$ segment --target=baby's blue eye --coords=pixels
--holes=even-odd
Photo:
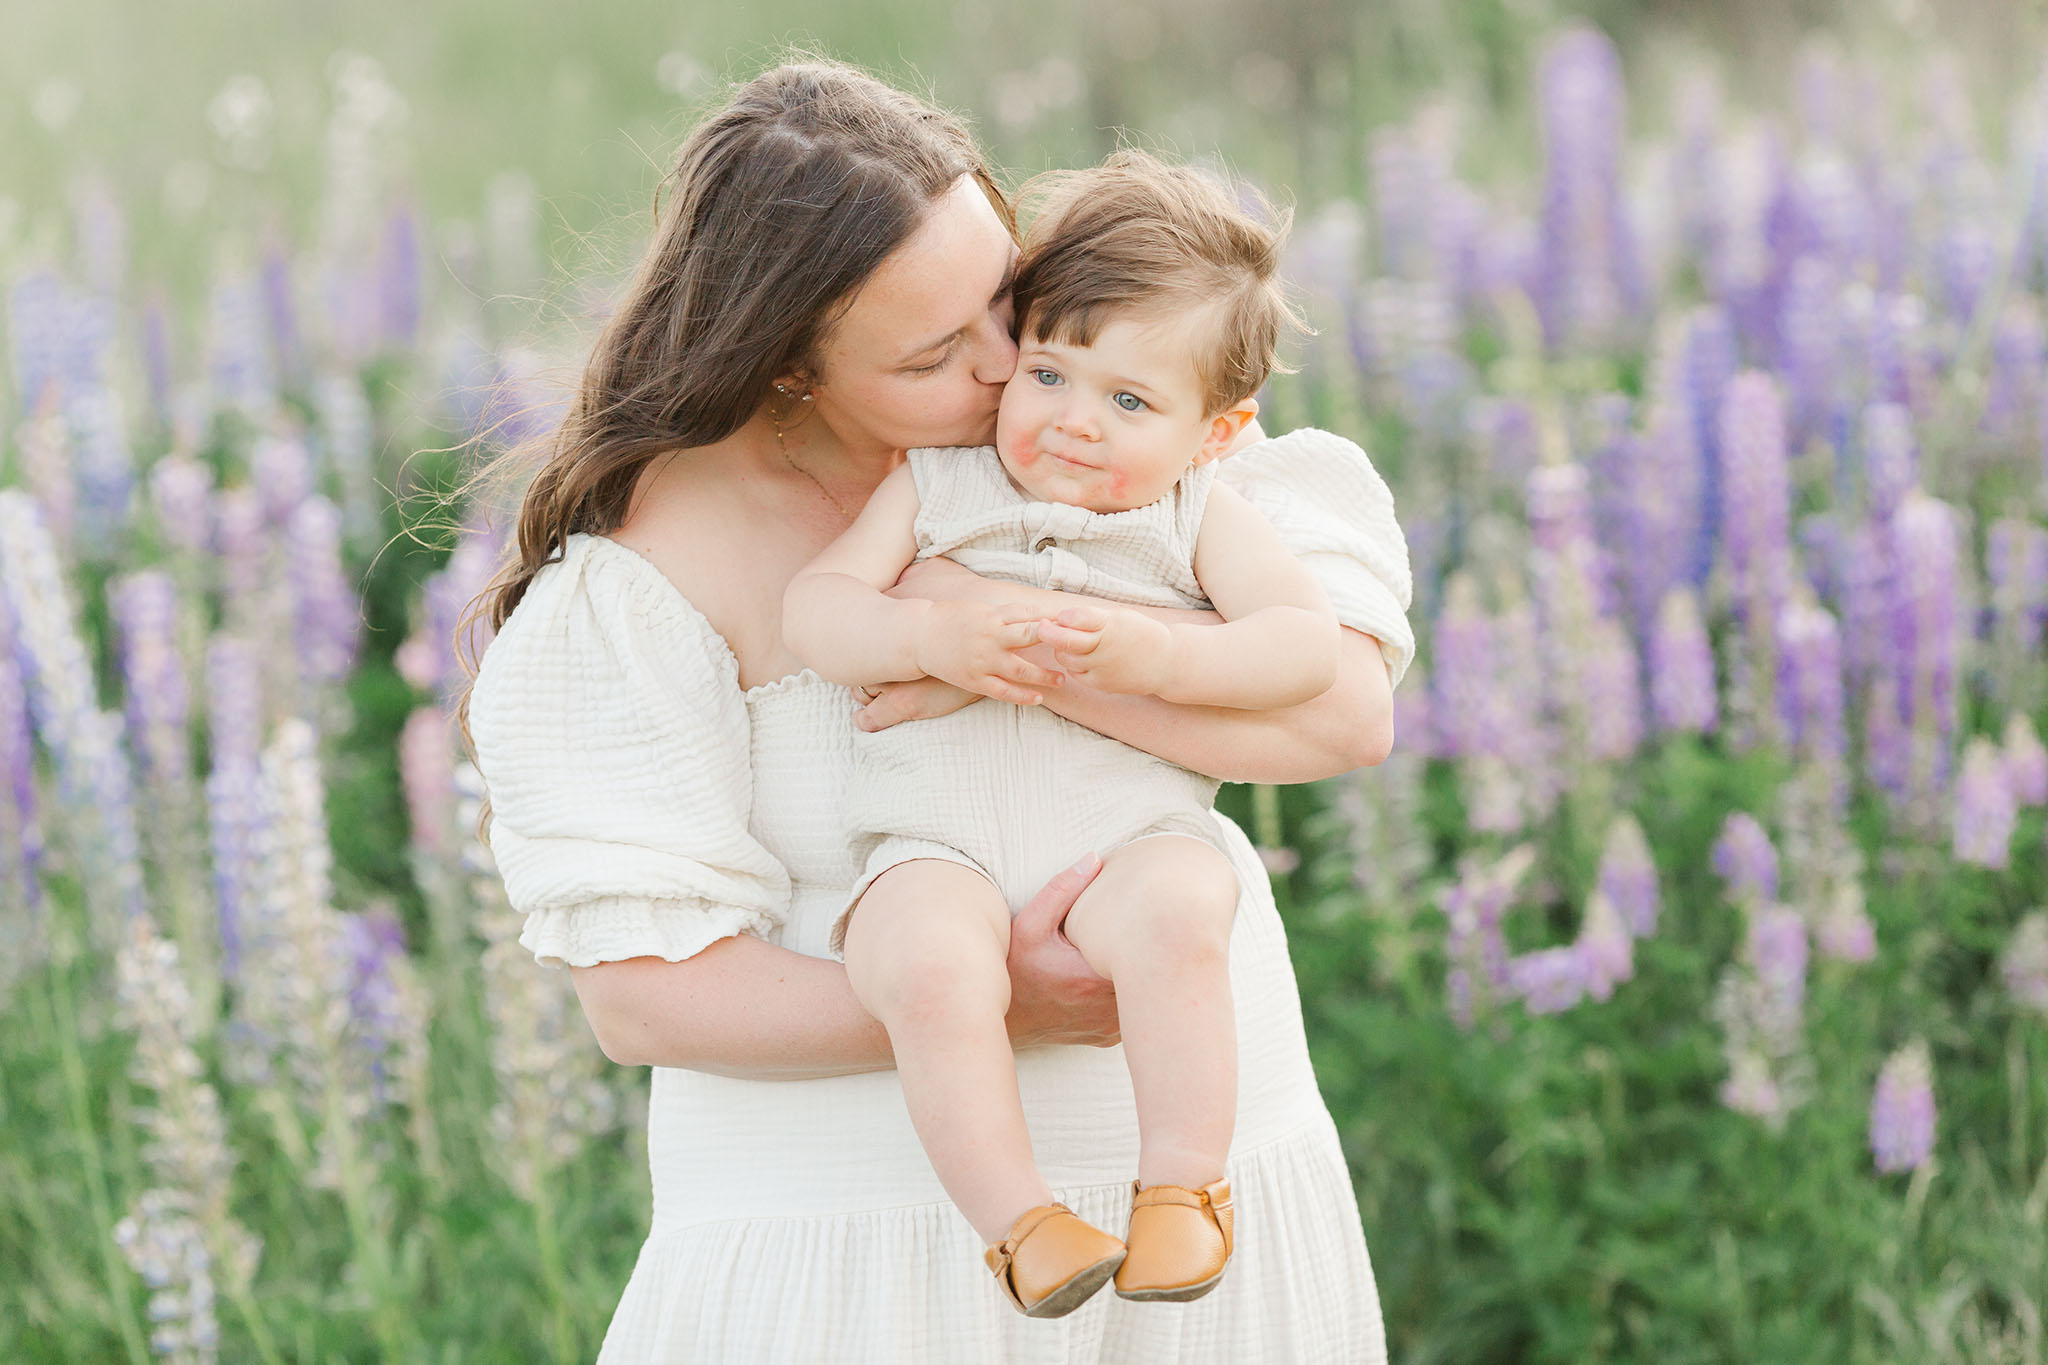
[[[1031,372],[1034,379],[1042,385],[1049,387],[1059,382],[1059,377],[1056,372],[1043,368],[1034,368]]]
[[[1128,412],[1140,411],[1146,406],[1143,400],[1127,391],[1120,391],[1113,396],[1113,400],[1119,407]]]

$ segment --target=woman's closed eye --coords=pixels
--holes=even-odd
[[[913,375],[928,375],[943,369],[953,357],[957,348],[955,345],[949,344],[936,360],[926,365],[906,368],[905,373]]]

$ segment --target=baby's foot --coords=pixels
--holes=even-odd
[[[1056,1202],[1031,1209],[1017,1219],[1003,1240],[985,1250],[985,1260],[1003,1293],[1019,1311],[1033,1318],[1062,1317],[1080,1306],[1109,1280],[1126,1256],[1123,1242],[1078,1218],[1066,1205]]]
[[[1233,1249],[1233,1212],[1228,1181],[1222,1178],[1200,1189],[1161,1184],[1140,1190],[1137,1180],[1133,1182],[1133,1203],[1127,1239],[1129,1253],[1115,1275],[1115,1292],[1122,1298],[1143,1301],[1189,1301],[1205,1295],[1220,1281]]]

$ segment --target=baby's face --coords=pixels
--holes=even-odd
[[[1025,335],[1014,374],[1004,390],[997,418],[997,450],[1012,479],[1031,497],[1110,513],[1142,506],[1161,498],[1195,463],[1221,453],[1230,433],[1212,441],[1215,419],[1206,413],[1185,323],[1116,319],[1101,329],[1092,345],[1083,348]]]

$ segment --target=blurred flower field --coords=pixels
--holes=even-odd
[[[1444,97],[1356,135],[1366,195],[1303,183],[1289,268],[1319,332],[1264,397],[1270,430],[1313,422],[1359,436],[1393,486],[1411,548],[1420,657],[1397,696],[1396,751],[1385,765],[1315,787],[1226,791],[1275,871],[1323,1090],[1346,1138],[1396,1361],[2038,1362],[2048,1359],[2048,651],[2048,81],[1987,100],[1961,62],[1896,63],[1816,40],[1774,102],[1741,104],[1700,64],[1650,93],[1629,90],[1614,43],[1584,27],[1554,30],[1524,55],[1537,160],[1479,180],[1497,114]],[[217,255],[199,307],[140,279],[121,186],[82,170],[67,192],[64,226],[7,259],[0,475],[0,1360],[587,1360],[645,1231],[644,1076],[604,1062],[561,975],[535,968],[473,828],[480,791],[448,717],[465,676],[460,613],[491,574],[516,488],[461,493],[478,460],[546,428],[608,282],[572,278],[543,318],[519,302],[550,288],[541,199],[530,180],[499,177],[473,223],[433,222],[391,169],[406,99],[374,60],[330,65],[311,226]],[[224,88],[208,112],[229,161],[263,123],[261,85]],[[1077,69],[1033,69],[1000,91],[1007,107],[1076,98]]]

